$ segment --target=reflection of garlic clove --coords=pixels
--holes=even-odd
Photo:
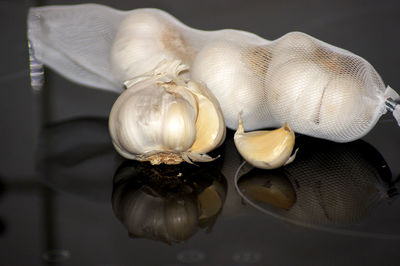
[[[199,220],[207,219],[216,215],[222,208],[223,202],[214,185],[213,185],[209,187],[208,187],[204,190],[198,196],[198,207],[200,212],[199,215]]]
[[[153,164],[176,164],[185,161],[209,161],[214,160],[206,154],[224,142],[225,134],[225,126],[222,114],[218,103],[204,85],[193,81],[187,82],[177,75],[187,68],[178,61],[169,62],[165,60],[155,69],[147,74],[125,82],[127,90],[121,94],[115,103],[111,111],[109,123],[110,133],[116,150],[125,158],[143,161],[149,161]]]
[[[245,133],[240,114],[238,128],[234,136],[235,145],[242,157],[253,166],[264,169],[272,169],[280,167],[293,161],[296,155],[291,156],[295,141],[295,136],[293,131],[286,122],[281,128],[271,131],[257,131]]]
[[[248,197],[259,202],[263,202],[276,207],[287,210],[291,208],[296,201],[296,194],[291,184],[284,176],[272,174],[266,174],[260,175],[256,173],[251,172],[246,176],[243,177],[239,180],[238,185],[241,191]]]

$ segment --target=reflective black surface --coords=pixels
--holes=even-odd
[[[330,232],[341,234],[390,239],[400,239],[400,232],[398,228],[399,219],[393,214],[393,206],[398,197],[397,179],[393,181],[391,170],[377,150],[362,140],[341,144],[302,136],[298,136],[297,141],[300,151],[295,161],[291,164],[275,171],[263,171],[244,164],[239,168],[235,179],[245,201],[268,215],[299,225]]]
[[[125,160],[117,155],[110,142],[107,126],[108,113],[117,95],[72,84],[46,68],[45,85],[41,93],[33,93],[29,85],[28,56],[25,21],[27,9],[31,6],[46,4],[75,4],[79,1],[0,1],[2,36],[1,50],[3,62],[0,66],[0,117],[1,125],[0,196],[0,265],[398,265],[400,258],[398,247],[400,243],[400,207],[397,181],[400,174],[400,129],[389,115],[383,117],[373,130],[359,142],[338,144],[297,135],[298,158],[290,165],[275,171],[256,170],[243,163],[232,142],[233,132],[229,131],[224,145],[211,154],[222,156],[212,164],[195,166],[155,167]],[[289,31],[300,30],[333,44],[350,50],[362,56],[372,64],[391,87],[399,90],[400,7],[396,1],[299,1],[290,4],[279,1],[201,1],[197,2],[175,1],[97,1],[117,8],[128,9],[151,6],[164,9],[191,26],[204,29],[235,28],[251,31],[272,40]],[[235,177],[244,197],[236,190]]]

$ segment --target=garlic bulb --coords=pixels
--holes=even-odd
[[[181,72],[187,70],[187,67],[178,61],[164,61],[152,71],[146,74],[125,82],[127,90],[122,93],[115,103],[111,111],[109,119],[109,127],[112,140],[117,151],[125,158],[143,161],[149,161],[153,164],[177,164],[183,161],[189,162],[194,161],[204,162],[214,160],[205,154],[222,144],[225,137],[225,127],[222,114],[218,103],[210,92],[201,84],[194,81],[187,82],[177,75]]]
[[[185,64],[190,65],[195,55],[195,51],[188,39],[184,39],[182,34],[185,26],[167,13],[151,9],[140,9],[129,12],[119,26],[111,50],[111,58],[112,72],[116,79],[122,82],[152,70],[156,66],[163,60],[180,60]]]
[[[234,141],[237,149],[243,158],[249,163],[257,168],[268,169],[272,169],[280,167],[293,161],[297,151],[291,156],[295,141],[295,136],[293,131],[286,122],[281,128],[271,131],[257,131],[245,133],[241,117],[239,114],[239,120],[238,129],[234,136]]]
[[[194,62],[191,71],[192,76],[197,80],[201,80],[205,82],[208,88],[212,88],[213,93],[220,101],[221,107],[228,127],[232,128],[236,127],[237,114],[241,112],[247,128],[257,128],[260,124],[260,119],[266,121],[274,121],[274,119],[269,113],[267,105],[260,105],[259,102],[266,102],[267,95],[264,91],[263,81],[257,77],[257,71],[254,71],[257,66],[253,66],[248,59],[249,54],[242,51],[240,44],[230,41],[234,32],[225,34],[231,38],[213,42],[205,46],[198,54]],[[266,114],[261,118],[257,117],[259,113]],[[262,42],[257,39],[256,43]]]

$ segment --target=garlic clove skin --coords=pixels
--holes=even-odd
[[[153,85],[137,92],[135,91],[126,90],[116,101],[110,115],[110,131],[113,143],[122,156],[129,159],[137,159],[141,160],[141,157],[147,157],[160,152],[173,153],[188,150],[192,145],[196,136],[195,117],[196,119],[196,109],[178,94],[173,95],[167,92],[161,87]],[[169,160],[176,161],[180,161],[180,159],[170,155]],[[163,159],[152,156],[152,161],[156,162]]]
[[[176,164],[186,161],[190,163],[194,161],[204,162],[214,160],[209,156],[205,154],[218,146],[225,140],[225,126],[222,114],[218,103],[202,84],[194,82],[187,82],[178,75],[188,68],[177,61],[163,61],[158,67],[146,74],[124,82],[128,89],[122,93],[115,103],[111,111],[109,121],[110,134],[116,149],[123,157],[141,161],[149,161],[153,164]]]
[[[192,77],[197,80],[203,81],[219,101],[222,109],[226,124],[229,128],[236,129],[237,121],[237,114],[242,111],[246,128],[258,128],[260,123],[259,119],[255,119],[259,112],[268,113],[268,108],[259,104],[266,101],[263,80],[258,77],[259,73],[258,69],[249,62],[250,54],[243,52],[240,41],[247,37],[239,35],[234,32],[225,32],[226,39],[223,39],[211,42],[201,49],[194,60],[191,70]],[[255,38],[248,37],[247,39],[259,45],[264,42]],[[273,121],[273,116],[269,116],[262,118],[265,120]]]
[[[295,157],[296,153],[292,156],[290,156],[293,150],[295,140],[295,136],[293,131],[286,122],[281,128],[270,131],[257,131],[245,133],[240,115],[239,116],[239,120],[238,129],[235,134],[234,137],[235,146],[243,158],[249,163],[257,168],[266,169],[273,169],[278,168],[293,161]]]

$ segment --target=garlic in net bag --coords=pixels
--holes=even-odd
[[[227,40],[209,43],[200,51],[193,65],[192,76],[197,79],[204,81],[212,92],[222,101],[221,105],[228,127],[235,127],[235,117],[230,115],[242,107],[235,104],[240,101],[244,110],[244,122],[250,130],[262,127],[275,127],[287,122],[295,132],[340,142],[351,141],[362,137],[374,126],[382,114],[386,113],[388,109],[393,111],[397,120],[399,108],[393,100],[397,100],[399,96],[393,89],[385,86],[379,75],[367,61],[360,57],[347,51],[325,43],[301,32],[291,32],[276,40],[265,44],[254,44],[244,39],[238,43]],[[235,95],[241,100],[233,98],[234,104],[227,104],[231,95]]]
[[[234,129],[237,127],[237,115],[242,111],[243,125],[249,130],[279,126],[287,121],[295,132],[339,142],[345,142],[360,138],[369,132],[383,114],[390,110],[399,121],[400,106],[395,102],[400,98],[395,91],[385,86],[379,75],[366,60],[347,51],[333,46],[300,32],[289,33],[274,41],[268,41],[254,34],[236,30],[202,31],[188,27],[166,12],[155,9],[140,9],[129,11],[119,11],[99,5],[86,5],[31,8],[28,20],[28,36],[34,50],[36,59],[52,67],[71,80],[94,87],[121,92],[124,82],[153,69],[163,60],[180,60],[189,67],[188,72],[182,74],[193,80],[203,82],[219,101],[227,127]]]

